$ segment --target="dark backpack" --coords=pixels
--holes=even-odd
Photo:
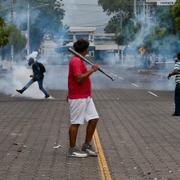
[[[45,73],[46,71],[46,70],[43,64],[39,63],[39,65],[41,73]]]

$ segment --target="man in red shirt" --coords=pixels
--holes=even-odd
[[[70,146],[68,156],[71,157],[78,157],[97,156],[96,152],[93,150],[91,145],[90,145],[99,117],[97,112],[93,101],[91,97],[91,81],[89,76],[98,70],[99,66],[96,64],[94,65],[88,70],[83,60],[76,56],[73,56],[70,61],[69,64],[68,87],[68,100],[70,107],[70,120],[71,124],[69,128],[69,134]],[[82,147],[82,151],[79,151],[76,147],[76,141],[78,130],[80,125],[85,123],[86,121],[87,123],[86,134],[85,141]],[[82,39],[75,42],[73,46],[75,51],[79,53],[83,56],[85,57],[88,52],[89,42],[85,40]]]

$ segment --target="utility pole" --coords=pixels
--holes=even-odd
[[[14,24],[14,8],[15,0],[11,0],[11,23]],[[12,43],[11,48],[11,60],[13,63],[14,59],[14,46]]]
[[[136,8],[137,3],[135,2],[138,0],[134,0],[134,16],[136,19],[137,13],[137,6]]]
[[[30,7],[30,5],[28,1],[27,14],[27,55],[29,55],[31,50],[30,45],[30,28],[31,30],[30,25],[30,12],[34,9],[38,8],[39,7],[47,6],[50,4],[45,4],[33,7]]]
[[[120,12],[120,22],[121,34],[123,33],[123,14],[124,13]]]
[[[30,53],[30,6],[28,2],[27,16],[27,55],[31,54]]]

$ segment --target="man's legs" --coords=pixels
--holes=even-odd
[[[69,138],[70,148],[74,148],[76,144],[76,140],[78,131],[80,125],[78,124],[71,124],[69,128]]]
[[[49,96],[49,95],[45,89],[44,90],[43,83],[43,79],[39,79],[41,80],[38,80],[39,89],[45,94],[45,98],[48,98]]]
[[[85,144],[90,144],[90,143],[92,139],[92,137],[96,128],[96,127],[98,120],[99,119],[94,119],[89,121],[86,129],[86,133]]]
[[[176,83],[175,94],[175,111],[174,115],[176,116],[180,116],[180,83],[178,83],[177,85]]]
[[[90,156],[97,156],[97,154],[93,149],[91,145],[91,141],[97,125],[98,119],[99,121],[99,116],[97,112],[93,101],[92,98],[87,98],[86,114],[85,117],[86,121],[88,121],[88,124],[86,128],[86,134],[85,141],[82,147],[82,151],[86,152]]]
[[[35,82],[32,78],[21,90],[15,90],[18,92],[22,94],[27,88]]]
[[[94,132],[95,131],[98,120],[99,119],[93,119],[89,121],[86,129],[86,135],[85,142],[82,147],[82,151],[86,152],[89,156],[95,156],[96,158],[97,154],[93,149],[90,143],[91,143],[91,142]]]
[[[88,154],[84,152],[82,152],[77,149],[76,149],[75,145],[76,147],[76,141],[78,130],[80,125],[78,124],[71,124],[69,128],[69,139],[70,145],[69,152],[68,156],[71,157],[83,158],[88,156]]]

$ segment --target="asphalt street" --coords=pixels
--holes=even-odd
[[[166,76],[167,72],[151,71],[134,71],[125,69],[120,71],[112,69],[118,76],[125,78],[111,83],[111,81],[99,73],[93,76],[93,82],[94,86],[93,95],[94,101],[100,116],[97,131],[101,146],[101,149],[96,149],[99,153],[97,158],[90,157],[81,159],[67,158],[68,144],[68,136],[69,116],[68,105],[66,101],[67,90],[50,90],[50,94],[55,98],[50,100],[29,98],[22,96],[15,96],[0,94],[0,179],[5,180],[60,180],[92,180],[110,179],[102,177],[105,165],[100,163],[99,158],[103,154],[109,170],[109,177],[114,180],[144,180],[148,179],[175,180],[180,180],[180,158],[179,154],[180,146],[180,118],[172,116],[174,105],[173,101],[174,97],[174,87],[173,80],[167,80]],[[84,140],[85,130],[85,126],[82,126],[78,135],[77,146],[80,148]],[[60,77],[62,72],[58,69],[56,74]],[[157,86],[152,86],[152,78]],[[92,141],[93,147],[96,147],[95,140]],[[159,88],[163,83],[163,89]],[[165,84],[170,82],[170,85]],[[109,86],[114,83],[112,87]]]

